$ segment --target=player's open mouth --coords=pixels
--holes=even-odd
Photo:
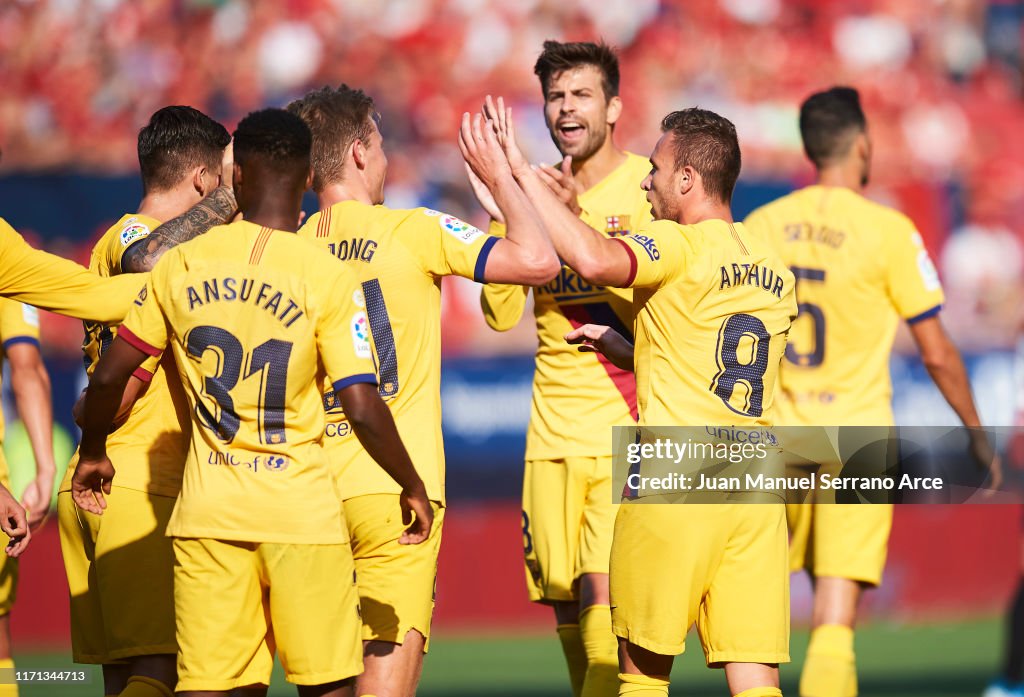
[[[586,129],[583,125],[573,122],[566,122],[558,125],[557,129],[560,136],[563,140],[571,141],[581,139],[584,134]]]

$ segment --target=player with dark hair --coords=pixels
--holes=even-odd
[[[181,383],[153,358],[133,373],[123,396],[117,424],[128,421],[109,435],[106,448],[119,473],[117,485],[110,490],[109,509],[103,518],[77,510],[71,497],[74,458],[57,495],[63,556],[70,589],[73,658],[77,663],[102,663],[106,693],[137,697],[169,695],[174,689],[176,650],[173,597],[173,550],[164,533],[180,488],[189,439],[182,426],[190,421]],[[222,125],[190,106],[169,106],[156,111],[138,136],[138,152],[144,195],[136,212],[126,214],[103,235],[93,248],[89,269],[102,278],[150,270],[165,251],[225,221],[235,212],[235,199],[230,187],[230,135]],[[115,337],[116,325],[86,322],[83,351],[89,375]],[[125,607],[147,607],[147,613],[124,612]]]
[[[632,340],[632,291],[598,287],[585,282],[567,266],[552,283],[532,288],[538,340],[532,404],[525,456],[522,522],[527,585],[531,600],[552,605],[574,695],[588,697],[616,694],[618,688],[616,642],[611,627],[607,577],[615,510],[611,485],[611,445],[606,426],[630,424],[636,420],[636,391],[632,373],[615,366],[600,354],[582,355],[564,342],[564,334],[589,322],[611,325]],[[544,116],[553,141],[563,157],[560,167],[541,166],[540,174],[564,204],[590,226],[608,237],[624,236],[651,218],[650,207],[639,185],[650,167],[646,158],[617,148],[612,137],[623,108],[619,93],[619,67],[616,53],[604,43],[546,41],[535,66],[544,99]],[[522,319],[529,287],[488,285],[482,290],[481,302],[487,324],[501,332],[512,328]],[[493,219],[490,232],[503,235],[502,220],[477,180],[473,188]]]
[[[797,277],[799,314],[780,374],[777,424],[791,426],[893,426],[889,357],[900,317],[906,321],[933,381],[966,427],[971,429],[972,456],[994,476],[989,484],[998,488],[1001,468],[980,425],[965,368],[939,317],[944,298],[939,278],[913,222],[897,211],[864,198],[862,193],[870,174],[871,142],[857,90],[847,87],[837,87],[811,95],[800,107],[800,128],[806,153],[816,169],[816,183],[760,208],[749,215],[745,226],[774,247]],[[801,504],[788,506],[792,570],[808,569],[815,587],[811,638],[800,682],[801,697],[852,697],[857,694],[853,633],[861,591],[880,584],[893,514],[891,505]]]
[[[396,431],[391,415],[377,394],[377,380],[364,342],[350,333],[351,317],[358,312],[355,277],[347,268],[296,235],[303,193],[310,183],[310,132],[301,119],[280,109],[266,109],[243,118],[234,135],[233,186],[244,220],[220,227],[166,253],[152,271],[150,281],[93,374],[86,397],[80,461],[73,479],[73,498],[80,507],[101,515],[115,472],[103,445],[128,378],[145,360],[169,347],[192,413],[192,436],[181,491],[168,527],[175,553],[174,590],[178,645],[178,691],[187,695],[269,685],[275,647],[300,695],[350,695],[351,678],[362,671],[359,610],[351,551],[332,474],[321,446],[324,423],[320,384],[328,376],[359,440],[379,465],[399,483],[401,505],[396,518],[414,512],[401,541],[411,545],[428,537],[433,516],[422,484]]]
[[[496,120],[512,170],[541,217],[562,260],[593,285],[634,288],[636,347],[610,327],[588,323],[565,337],[585,351],[599,351],[621,368],[635,367],[640,425],[721,426],[760,428],[772,425],[774,386],[792,316],[796,314],[793,276],[770,248],[733,221],[729,203],[740,168],[740,152],[733,123],[715,113],[695,108],[670,113],[662,122],[663,133],[650,157],[651,171],[643,183],[655,220],[624,237],[609,239],[588,227],[566,209],[530,166],[516,146],[510,117],[500,101],[485,108]],[[711,506],[632,504],[618,507],[609,569],[613,632],[619,637],[620,695],[667,696],[673,656],[682,652],[687,630],[695,621],[709,666],[724,667],[731,694],[746,697],[779,697],[778,663],[788,661],[789,607],[785,520],[783,506],[724,503]],[[644,489],[635,495],[641,499],[661,493]],[[741,358],[741,346],[757,360]]]
[[[344,85],[312,92],[288,106],[312,128],[314,185],[321,209],[298,231],[353,268],[361,283],[358,300],[362,308],[350,329],[365,342],[365,355],[375,355],[381,395],[389,405],[405,442],[418,455],[417,464],[435,513],[435,526],[429,542],[416,548],[399,545],[403,527],[398,514],[397,487],[374,466],[351,433],[351,416],[330,389],[323,400],[328,411],[326,454],[339,474],[339,487],[353,547],[362,609],[365,671],[357,680],[357,695],[401,697],[414,694],[429,641],[439,547],[444,515],[444,456],[441,429],[440,380],[440,341],[441,277],[455,275],[486,281],[538,284],[549,282],[559,267],[554,252],[507,167],[490,176],[495,201],[508,222],[507,239],[490,236],[453,216],[429,209],[395,210],[382,206],[387,162],[372,100],[361,91]],[[505,161],[492,130],[463,118],[461,141],[473,167],[484,159]]]

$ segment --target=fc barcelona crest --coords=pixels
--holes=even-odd
[[[614,237],[627,235],[631,233],[630,224],[630,215],[606,216],[606,227],[605,231],[607,235]]]

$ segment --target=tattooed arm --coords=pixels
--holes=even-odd
[[[121,268],[123,273],[138,273],[150,271],[160,257],[169,249],[204,233],[212,227],[226,222],[236,213],[236,202],[231,186],[220,186],[183,214],[162,224],[145,237],[135,242],[124,251],[121,261]]]

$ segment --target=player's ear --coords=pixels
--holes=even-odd
[[[365,145],[362,140],[357,138],[352,143],[351,150],[354,161],[358,169],[365,169],[367,161],[367,154]]]
[[[206,193],[206,189],[205,176],[207,172],[207,168],[204,166],[199,166],[193,171],[192,184],[194,188],[200,197],[204,197]]]
[[[236,197],[241,187],[243,177],[241,165],[237,161],[232,164],[232,186],[235,193]]]
[[[871,145],[870,140],[866,131],[862,131],[857,136],[855,142],[856,153],[861,160],[866,162],[870,161],[871,151]]]
[[[678,188],[680,195],[686,195],[691,191],[697,182],[697,173],[695,169],[689,165],[686,165],[679,171]]]
[[[305,189],[308,190],[312,187],[314,176],[314,172],[312,167],[310,167],[309,171],[306,178],[305,185]]]
[[[622,102],[619,96],[613,96],[609,101],[608,99],[606,121],[608,125],[614,125],[620,117],[622,112]]]

